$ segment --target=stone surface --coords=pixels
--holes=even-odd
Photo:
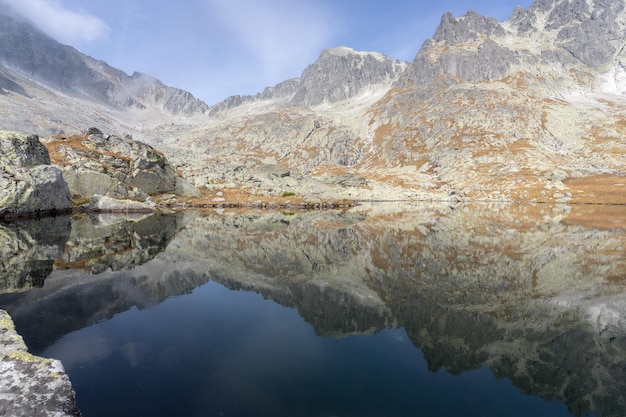
[[[70,210],[70,198],[68,186],[63,180],[60,168],[49,165],[50,161],[47,149],[40,142],[37,136],[11,132],[0,131],[0,217],[29,215]]]
[[[105,135],[98,131],[86,136],[77,136],[66,138],[48,140],[46,144],[54,155],[54,163],[64,166],[63,175],[69,186],[72,196],[86,198],[98,194],[117,199],[147,201],[150,195],[173,193],[186,196],[200,196],[199,190],[175,172],[164,155],[149,145],[127,138]]]
[[[29,354],[22,338],[16,332],[12,319],[4,310],[0,310],[0,414],[4,416],[19,417],[77,417],[81,415],[76,405],[73,389],[60,361],[38,357]]]
[[[149,201],[143,202],[132,200],[122,200],[100,195],[93,195],[89,203],[82,208],[86,211],[93,212],[121,212],[125,213],[134,212],[150,212],[155,210],[155,204]]]

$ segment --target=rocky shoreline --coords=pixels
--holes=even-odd
[[[21,336],[17,334],[12,319],[6,311],[0,309],[0,375],[0,415],[18,417],[77,417],[82,416],[76,404],[74,390],[61,362],[57,360],[39,357],[30,354]]]
[[[213,193],[209,190],[201,190],[180,176],[170,164],[163,154],[150,146],[132,139],[106,135],[95,128],[90,128],[83,136],[59,137],[40,140],[38,136],[15,132],[0,131],[0,189],[4,190],[0,202],[0,219],[10,219],[80,212],[134,213],[152,212],[163,209],[202,208],[300,209],[322,209],[354,207],[358,202],[347,199],[307,199],[288,192],[278,196],[266,195],[254,195],[254,201],[250,201],[254,193],[228,190],[228,197],[222,192]]]

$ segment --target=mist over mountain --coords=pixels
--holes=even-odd
[[[188,92],[165,85],[155,78],[136,72],[129,76],[124,72],[83,54],[72,47],[59,43],[35,27],[32,23],[8,10],[1,10],[0,15],[0,93],[3,97],[3,112],[6,119],[3,128],[8,129],[43,131],[47,128],[53,131],[71,127],[73,123],[79,123],[74,127],[79,129],[91,119],[95,125],[99,122],[92,112],[104,113],[101,118],[119,119],[115,112],[145,112],[156,111],[172,117],[202,115],[209,107]],[[22,108],[21,114],[27,117],[23,120],[16,119],[16,110],[11,104]],[[79,108],[84,117],[71,117]],[[48,113],[47,119],[39,120],[43,113]],[[135,119],[142,120],[141,113]],[[28,120],[29,115],[37,120]],[[77,121],[64,121],[73,118]],[[44,100],[51,100],[43,105]]]
[[[25,20],[1,12],[0,47],[0,112],[4,128],[46,134],[77,131],[92,125],[116,133],[130,133],[165,152],[178,169],[198,186],[207,188],[244,189],[273,196],[288,191],[313,199],[334,198],[369,199],[461,199],[580,202],[624,202],[618,191],[624,175],[626,126],[621,119],[625,109],[626,63],[624,28],[626,17],[624,0],[537,0],[528,8],[517,8],[503,23],[470,10],[459,18],[446,13],[431,38],[424,42],[412,62],[399,62],[376,52],[360,52],[344,47],[328,49],[297,78],[284,81],[253,96],[234,96],[210,107],[188,93],[141,74],[128,75],[47,37]],[[284,170],[288,175],[267,175],[271,166]]]

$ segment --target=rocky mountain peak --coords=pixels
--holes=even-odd
[[[626,16],[624,0],[537,0],[527,9],[516,9],[507,23],[520,35],[534,33],[543,40],[543,44],[550,47],[543,49],[563,50],[580,63],[593,68],[599,68],[611,63],[624,42],[623,37]]]
[[[458,19],[451,13],[444,14],[438,27],[432,39],[436,42],[443,42],[447,45],[454,45],[473,40],[477,40],[481,37],[490,37],[505,36],[505,31],[496,19],[484,17],[473,10],[470,10]]]
[[[404,71],[406,64],[392,59],[380,53],[358,52],[346,47],[340,47],[322,51],[318,59],[303,71],[297,91],[293,99],[294,103],[306,106],[312,106],[326,102],[336,102],[356,96],[369,87],[384,84],[390,86],[400,75]]]
[[[307,107],[319,105],[323,103],[334,103],[352,98],[370,91],[377,91],[389,89],[392,85],[405,71],[408,63],[395,60],[381,53],[356,51],[347,47],[337,47],[323,50],[316,61],[305,69],[299,78],[289,79],[274,86],[265,88],[263,92],[253,96],[232,96],[212,107],[209,114],[214,115],[220,112],[255,102],[271,102],[279,106],[292,106]]]

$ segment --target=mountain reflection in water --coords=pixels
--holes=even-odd
[[[104,222],[69,219],[51,221],[62,230],[49,232],[55,243],[38,243],[31,225],[0,225],[0,236],[27,236],[32,247],[52,248],[43,254],[23,256],[28,250],[8,258],[12,265],[22,261],[22,271],[0,298],[0,308],[8,310],[31,350],[63,359],[85,416],[103,415],[91,410],[117,408],[117,415],[137,415],[152,406],[163,414],[183,410],[185,415],[245,415],[254,409],[256,415],[565,415],[626,416],[626,211],[623,207],[487,205],[454,208],[436,205],[402,206],[382,204],[335,212],[192,212]],[[40,288],[15,288],[34,260],[54,266],[36,274]],[[248,293],[230,292],[209,280],[233,290],[251,290],[283,307]],[[23,242],[10,247],[28,247]]]

